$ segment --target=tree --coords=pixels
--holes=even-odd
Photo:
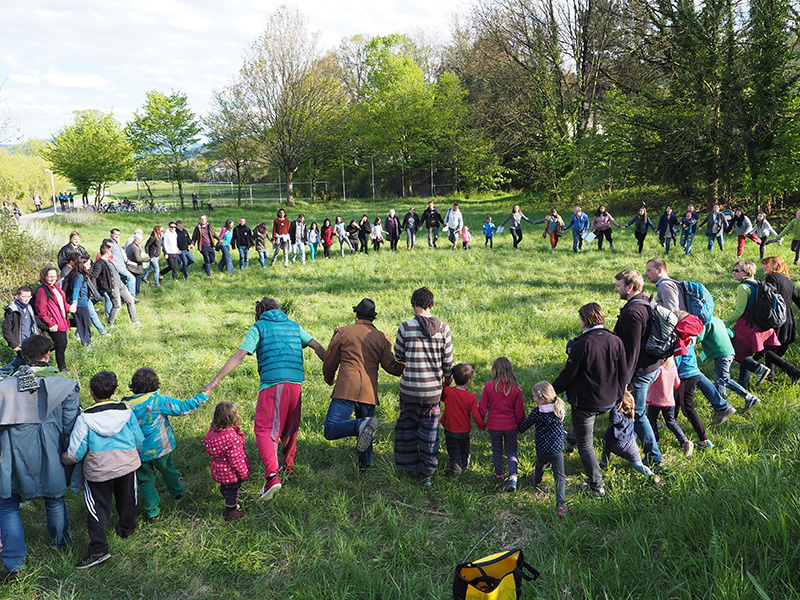
[[[169,179],[177,182],[181,208],[184,208],[183,179],[190,148],[198,142],[201,129],[194,113],[189,109],[187,95],[174,91],[168,96],[158,91],[148,91],[142,114],[136,110],[133,120],[126,127],[126,133],[135,153],[137,164],[153,169],[163,165],[169,169]]]
[[[5,106],[0,105],[0,144],[4,144],[19,138],[19,130],[16,122]],[[6,82],[5,78],[4,80],[0,81],[0,98],[2,98],[2,90]]]
[[[254,167],[258,158],[258,148],[249,131],[246,118],[247,109],[240,94],[240,89],[234,86],[212,92],[212,111],[204,120],[208,138],[208,148],[213,156],[231,167],[235,174],[237,185],[237,194],[238,206],[242,205],[242,186]]]
[[[44,150],[43,157],[51,163],[53,172],[66,177],[82,194],[94,189],[96,202],[100,200],[104,187],[110,183],[127,179],[132,173],[133,160],[132,149],[121,126],[111,114],[95,110],[75,111],[75,123],[67,126],[55,135],[52,147]]]
[[[246,114],[251,132],[259,144],[263,158],[276,161],[286,175],[289,206],[294,204],[293,176],[300,164],[307,159],[310,149],[340,116],[344,100],[344,92],[340,83],[320,66],[317,48],[318,34],[309,32],[306,19],[296,10],[291,11],[285,6],[280,6],[271,17],[264,30],[253,43],[241,69],[239,83],[241,94],[249,108]]]

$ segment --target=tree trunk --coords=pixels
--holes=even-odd
[[[182,179],[178,177],[177,182],[178,186],[180,203],[181,209],[184,209],[184,201],[183,190]]]
[[[286,168],[285,172],[287,177],[287,206],[295,206],[295,202],[293,186],[293,168]]]
[[[144,184],[152,202],[154,202],[154,196],[152,190],[148,184],[146,179],[142,179],[144,180],[141,180]]]
[[[235,166],[236,175],[237,181],[237,205],[240,206],[242,205],[242,181],[241,166],[237,161],[234,166]]]

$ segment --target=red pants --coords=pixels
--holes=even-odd
[[[277,473],[279,465],[277,456],[278,440],[282,442],[283,465],[288,469],[293,468],[296,449],[297,433],[299,428],[301,413],[301,385],[294,383],[281,383],[262,390],[259,394],[254,419],[254,432],[258,450],[265,468],[265,478]]]
[[[741,258],[746,238],[748,238],[760,245],[762,241],[758,237],[755,231],[753,231],[745,236],[741,235],[738,236],[738,240],[737,257]]]
[[[555,233],[554,233],[549,234],[549,236],[552,250],[553,249],[555,249],[557,245],[559,238]]]

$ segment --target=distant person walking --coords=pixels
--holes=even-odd
[[[591,224],[590,232],[597,231],[598,250],[602,250],[603,242],[603,238],[607,239],[611,250],[615,249],[614,248],[611,232],[611,224],[621,229],[622,228],[607,211],[605,205],[600,205],[597,210]]]
[[[583,212],[581,207],[577,206],[573,209],[573,214],[569,222],[564,228],[564,230],[572,229],[573,239],[573,252],[577,253],[579,249],[582,249],[585,234],[589,231],[589,217]]]
[[[521,221],[524,220],[533,225],[533,222],[522,213],[519,205],[514,205],[511,214],[504,219],[498,228],[502,228],[510,219],[509,231],[512,237],[513,243],[513,247],[516,249],[523,238],[521,226]]]

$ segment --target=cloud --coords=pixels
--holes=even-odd
[[[30,85],[39,85],[41,81],[40,77],[33,75],[25,75],[17,73],[9,73],[7,78],[11,81],[23,84]]]

